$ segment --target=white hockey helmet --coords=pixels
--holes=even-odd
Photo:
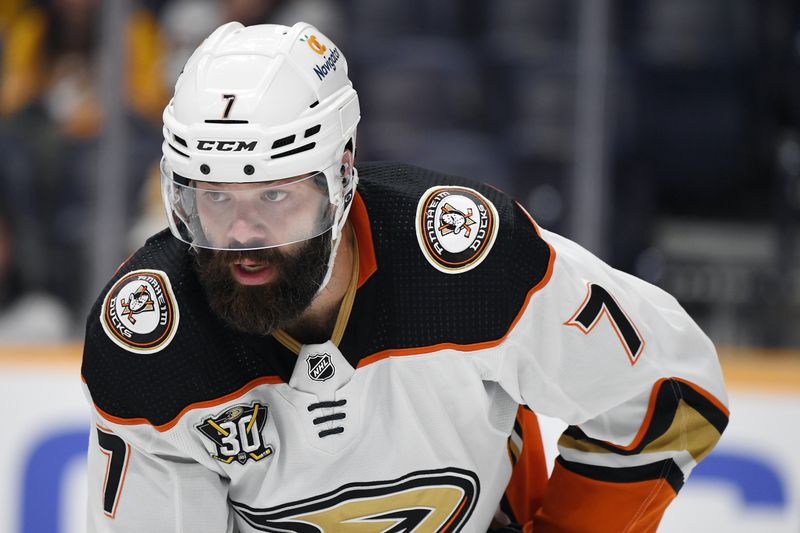
[[[236,21],[217,28],[189,58],[176,84],[175,94],[163,113],[162,193],[171,231],[176,238],[196,247],[226,250],[269,248],[306,240],[331,230],[335,252],[357,183],[356,171],[343,175],[341,162],[346,146],[354,152],[360,112],[358,97],[347,75],[347,62],[337,47],[313,26],[300,22],[291,27],[276,25],[244,26]],[[257,238],[244,242],[232,236],[232,226],[244,223],[257,228]]]

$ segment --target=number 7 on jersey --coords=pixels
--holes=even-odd
[[[112,519],[115,517],[118,503],[124,481],[130,455],[130,446],[120,437],[97,425],[98,443],[101,451],[108,459],[103,490],[103,509],[105,514]]]
[[[570,326],[575,326],[585,334],[589,334],[604,315],[608,318],[632,365],[636,363],[643,350],[645,343],[637,328],[610,293],[599,285],[592,283],[587,283],[588,289],[587,295],[582,304],[568,321],[563,324]]]

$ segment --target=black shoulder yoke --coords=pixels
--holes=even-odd
[[[360,181],[358,187],[368,213],[378,270],[358,291],[353,310],[342,344],[342,352],[353,362],[385,350],[422,348],[445,343],[467,346],[503,339],[523,307],[529,292],[546,277],[552,250],[540,237],[528,215],[506,194],[487,185],[400,163],[371,163],[358,166]],[[489,201],[497,211],[497,237],[479,264],[470,270],[456,273],[446,273],[439,270],[427,259],[415,227],[420,224],[417,214],[419,203],[430,196],[430,190],[451,187],[472,189]],[[481,221],[477,213],[472,213],[471,232],[479,231]],[[467,241],[466,230],[462,230],[457,236]],[[438,229],[442,221],[433,220]]]
[[[156,426],[169,423],[188,405],[222,397],[261,377],[277,376],[287,382],[294,364],[294,356],[272,338],[246,335],[233,331],[216,318],[209,310],[205,294],[198,282],[193,265],[194,257],[189,248],[166,230],[154,236],[124,264],[105,288],[88,315],[82,367],[82,374],[96,406],[109,416],[125,419],[143,419]],[[160,271],[166,275],[174,293],[179,319],[174,337],[164,348],[152,353],[137,353],[121,347],[103,327],[103,303],[108,292],[133,271]]]

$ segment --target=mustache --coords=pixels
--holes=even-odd
[[[199,250],[199,256],[206,263],[217,266],[225,266],[229,264],[246,260],[269,263],[274,266],[278,266],[286,262],[286,257],[282,252],[274,248],[266,249],[240,250],[222,250],[214,252],[210,250]]]

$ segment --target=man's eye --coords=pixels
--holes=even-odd
[[[266,200],[272,202],[279,202],[283,200],[288,196],[287,192],[280,190],[268,190],[263,192],[262,197]]]
[[[205,191],[204,196],[210,201],[214,203],[221,203],[227,201],[229,197],[227,193],[214,191]]]

